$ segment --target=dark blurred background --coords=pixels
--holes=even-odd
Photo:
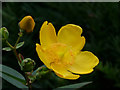
[[[35,69],[43,64],[39,59],[36,52],[35,48],[35,44],[40,42],[39,41],[39,31],[42,24],[46,20],[50,22],[55,26],[57,32],[61,27],[62,26],[68,24],[75,24],[80,26],[84,29],[82,34],[86,39],[86,43],[84,49],[83,47],[83,52],[84,50],[93,52],[99,59],[100,61],[99,65],[95,68],[95,71],[90,74],[86,75],[81,75],[81,77],[77,80],[65,80],[60,78],[56,81],[44,80],[44,82],[40,81],[40,85],[44,87],[54,88],[60,86],[70,84],[87,81],[92,81],[92,83],[82,88],[96,89],[99,90],[106,88],[120,88],[120,39],[119,18],[120,14],[119,12],[120,8],[119,7],[119,3],[95,3],[91,2],[87,3],[77,2],[69,2],[65,3],[61,2],[52,3],[48,2],[36,2],[38,3],[31,2],[27,3],[23,2],[16,3],[15,2],[11,2],[7,3],[2,3],[2,26],[6,27],[8,30],[10,34],[9,41],[11,44],[14,44],[17,38],[19,30],[18,22],[25,16],[27,15],[31,15],[34,19],[36,24],[33,33],[27,34],[24,35],[21,40],[22,42],[24,39],[25,43],[22,48],[18,49],[18,52],[21,52],[24,57],[27,58],[29,57],[35,60],[36,64],[36,65]],[[2,60],[3,64],[15,69],[20,72],[21,72],[20,68],[16,59],[13,53],[11,52],[7,52],[3,51],[2,54]],[[3,81],[3,88],[17,88],[4,80]],[[6,45],[3,41],[2,47],[3,47],[7,46]],[[49,84],[51,84],[52,82],[53,86]]]

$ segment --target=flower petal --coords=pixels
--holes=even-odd
[[[75,60],[73,64],[67,68],[71,71],[71,72],[79,74],[87,74],[92,72],[94,67],[99,63],[99,59],[92,53],[88,51],[85,51],[81,52],[77,55]]]
[[[58,35],[58,42],[66,44],[70,46],[75,50],[77,50],[77,51],[82,49],[85,43],[85,38],[82,36],[81,38],[82,28],[80,26],[72,24],[68,24],[64,26],[59,30]]]
[[[81,76],[73,74],[67,70],[65,66],[61,63],[51,63],[51,67],[52,69],[56,74],[57,75],[62,78],[67,79],[73,79],[71,80],[76,79],[77,79]]]
[[[51,61],[47,59],[47,57],[44,50],[43,49],[39,44],[36,44],[36,50],[39,57],[44,64],[50,69],[50,65]]]
[[[53,25],[52,24],[47,22],[48,21],[45,21],[42,26],[40,30],[40,42],[42,46],[46,46],[52,44],[52,43],[56,43],[57,41],[57,39],[55,29]]]

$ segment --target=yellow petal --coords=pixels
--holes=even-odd
[[[52,24],[47,22],[48,21],[45,21],[42,26],[40,30],[40,41],[41,45],[46,46],[50,45],[50,44],[58,42],[57,41],[57,39],[55,29],[53,25]]]
[[[36,44],[36,50],[39,57],[42,62],[50,69],[50,65],[51,61],[49,60],[48,59],[45,53],[45,52],[42,47],[38,44]]]
[[[73,64],[67,68],[71,71],[71,72],[79,74],[84,74],[91,73],[92,72],[94,67],[99,63],[99,59],[92,53],[88,51],[84,51],[82,52],[81,52],[77,55],[75,60]]]
[[[67,70],[67,68],[61,63],[51,63],[51,67],[52,69],[56,74],[57,75],[62,78],[67,79],[71,79],[72,80],[77,79],[81,76],[73,74]]]
[[[64,26],[59,30],[58,35],[58,42],[66,44],[75,50],[77,50],[77,51],[82,49],[85,43],[85,38],[83,37],[81,37],[82,29],[80,26],[72,24],[68,24]]]

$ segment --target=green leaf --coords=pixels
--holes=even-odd
[[[0,68],[3,68],[1,69],[0,70],[0,77],[1,77],[10,83],[14,85],[19,88],[27,88],[29,87],[25,86],[25,79],[24,78],[20,73],[13,69],[7,66],[3,65],[0,64]]]
[[[59,87],[53,90],[62,90],[60,89],[65,90],[63,89],[67,90],[65,89],[68,88],[71,90],[74,90],[78,88],[80,88],[88,84],[93,83],[91,82],[84,82],[80,83],[69,85],[64,86],[60,87]]]
[[[2,48],[2,50],[9,51],[13,50],[9,47],[4,47],[6,48]]]
[[[16,45],[16,49],[17,49],[23,46],[24,45],[24,41],[22,42],[21,42]]]
[[[17,80],[13,77],[8,74],[0,72],[0,77],[1,77],[10,83],[19,88],[29,88]]]
[[[15,70],[7,66],[0,64],[0,67],[2,67],[2,69],[0,69],[0,72],[2,72],[10,74],[10,75],[15,76],[24,80],[25,80],[22,74],[21,74]]]
[[[16,45],[16,49],[17,49],[23,46],[24,45],[24,41],[22,42],[21,42]],[[7,51],[11,51],[13,49],[10,47],[4,47],[6,48],[2,48],[2,50]]]

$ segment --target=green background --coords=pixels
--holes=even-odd
[[[81,75],[81,77],[77,80],[66,80],[59,78],[58,77],[54,75],[54,77],[58,79],[57,80],[49,81],[50,80],[39,81],[41,86],[48,88],[53,88],[64,85],[71,84],[79,82],[88,81],[93,81],[93,83],[88,85],[82,88],[98,89],[111,88],[120,88],[120,57],[119,59],[120,53],[120,37],[119,32],[120,34],[119,23],[119,3],[101,3],[85,2],[87,3],[79,2],[55,2],[57,3],[51,2],[53,3],[47,2],[37,2],[35,3],[31,2],[27,3],[23,2],[8,2],[10,3],[5,2],[7,3],[2,3],[2,26],[7,28],[10,34],[9,41],[13,46],[18,36],[19,28],[18,24],[21,19],[25,16],[27,15],[31,15],[34,19],[36,24],[33,33],[25,34],[21,39],[21,41],[25,40],[25,43],[23,47],[19,49],[18,48],[18,52],[21,52],[24,57],[27,58],[29,57],[36,61],[36,65],[35,69],[43,64],[39,59],[36,52],[35,48],[35,44],[40,42],[39,41],[39,31],[42,24],[45,21],[51,22],[55,27],[56,31],[58,31],[63,25],[70,24],[74,24],[78,25],[82,27],[83,31],[82,35],[86,37],[86,43],[83,49],[83,51],[90,51],[94,53],[99,59],[100,60],[100,64],[95,68],[95,71],[90,74],[86,75]],[[18,63],[13,53],[12,52],[8,52],[2,51],[2,60],[3,64],[13,68],[17,70],[22,73],[18,65]],[[14,86],[4,80],[3,81],[3,88],[17,88]],[[3,47],[7,46],[6,45],[3,41],[2,46]],[[54,86],[51,85],[52,82]]]

